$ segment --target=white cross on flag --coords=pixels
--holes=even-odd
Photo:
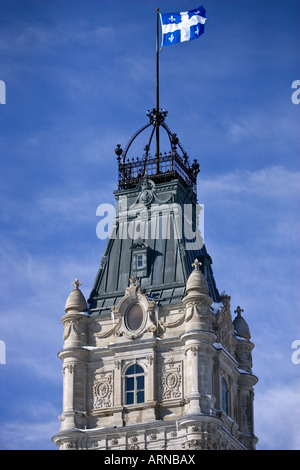
[[[190,11],[175,13],[161,13],[162,37],[162,46],[165,46],[180,42],[192,40],[197,38],[204,33],[204,26],[206,19],[206,11],[202,5],[198,8]]]

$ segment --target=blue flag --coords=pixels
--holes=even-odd
[[[206,19],[206,11],[202,5],[198,8],[190,11],[174,13],[165,13],[161,14],[162,34],[162,46],[165,46],[180,42],[192,40],[197,38],[204,33],[204,26]]]

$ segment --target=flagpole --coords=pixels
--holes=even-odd
[[[157,16],[156,21],[156,174],[160,173],[159,172],[159,128],[160,124],[159,119],[159,16],[160,10],[156,9]]]

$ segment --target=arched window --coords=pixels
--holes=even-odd
[[[225,380],[222,376],[221,381],[221,403],[222,411],[224,411],[227,415],[228,413],[228,388]]]
[[[125,376],[125,404],[129,405],[134,404],[143,403],[145,394],[145,379],[144,370],[139,364],[134,364],[127,369]]]

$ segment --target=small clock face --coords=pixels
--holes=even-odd
[[[143,191],[140,196],[140,200],[144,205],[148,204],[152,201],[153,195],[152,191],[147,189]]]

